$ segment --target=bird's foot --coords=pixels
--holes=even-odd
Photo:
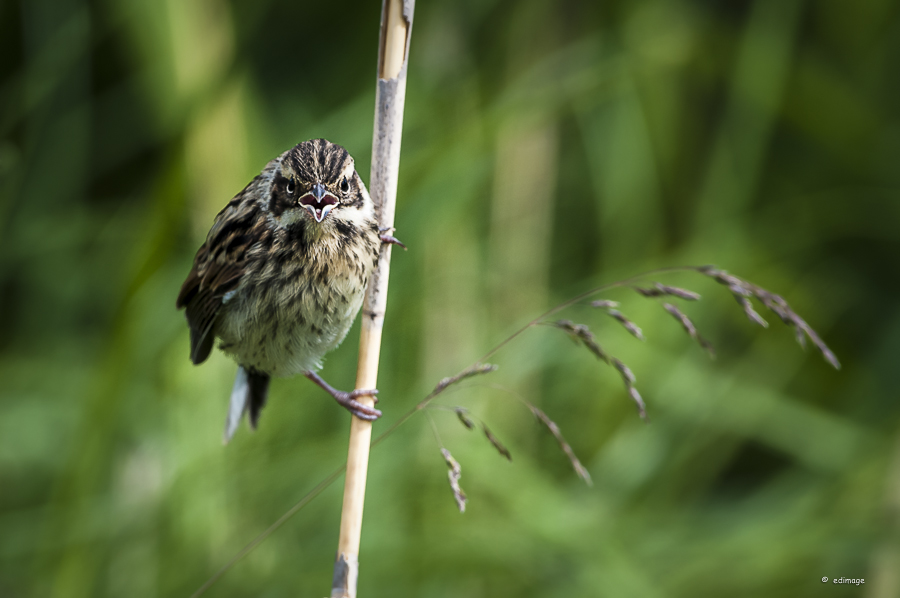
[[[368,421],[373,421],[381,417],[382,413],[381,411],[357,401],[357,397],[364,396],[371,396],[377,404],[378,399],[374,396],[378,393],[378,389],[359,389],[348,392],[335,389],[326,382],[317,373],[310,371],[305,372],[306,377],[315,383],[332,396],[338,403],[360,419]]]
[[[391,227],[382,227],[378,229],[380,233],[380,238],[383,244],[389,244],[402,246],[401,247],[405,250],[409,249],[405,245],[395,237],[387,233],[393,232],[394,229]]]

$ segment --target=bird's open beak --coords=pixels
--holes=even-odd
[[[317,183],[311,190],[311,191],[299,199],[299,204],[305,208],[312,216],[317,223],[321,223],[338,202],[337,198],[333,195],[327,192],[323,185]]]

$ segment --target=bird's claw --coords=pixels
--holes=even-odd
[[[348,410],[355,416],[366,421],[374,421],[381,417],[382,413],[381,411],[363,404],[355,399],[359,396],[372,396],[377,403],[377,399],[374,395],[378,393],[378,389],[358,389],[350,392],[344,392],[338,391],[334,396],[337,402]]]
[[[319,386],[335,399],[338,403],[358,418],[368,421],[373,421],[381,417],[382,413],[381,411],[357,401],[357,397],[366,396],[371,396],[377,404],[377,400],[376,396],[379,391],[376,389],[357,389],[349,392],[338,390],[332,387],[317,374],[311,370],[304,373],[308,378]]]
[[[348,393],[349,397],[354,399],[361,396],[371,396],[376,404],[380,401],[377,396],[380,390],[376,389],[356,389]]]
[[[405,245],[395,237],[387,233],[393,232],[394,228],[392,227],[380,227],[379,230],[380,235],[380,239],[383,244],[398,245],[405,250],[409,249]]]

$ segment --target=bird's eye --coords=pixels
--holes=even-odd
[[[349,184],[346,178],[343,178],[340,184],[340,189],[343,193],[347,193],[349,190]]]
[[[289,195],[293,195],[293,194],[295,190],[295,183],[293,178],[290,178],[286,186],[286,190]]]

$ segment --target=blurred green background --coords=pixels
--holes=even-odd
[[[461,463],[469,510],[457,513],[431,424],[420,413],[373,451],[362,545],[360,597],[900,596],[900,202],[900,6],[893,0],[631,0],[437,0],[418,4],[412,42],[396,226],[409,251],[395,252],[380,378],[384,430],[444,376],[455,373],[543,309],[588,288],[662,265],[715,263],[784,295],[836,351],[845,368],[833,372],[815,351],[801,351],[780,321],[765,332],[749,323],[724,288],[693,274],[663,279],[702,292],[704,301],[684,307],[719,350],[713,363],[657,304],[625,291],[606,294],[645,330],[644,344],[591,308],[572,308],[563,317],[590,324],[606,348],[632,366],[652,421],[642,424],[615,373],[553,328],[536,328],[494,358],[501,371],[447,393],[438,403],[468,406],[511,448],[511,464],[446,411],[430,411],[442,441]],[[368,181],[380,3],[199,0],[2,0],[0,13],[0,597],[187,596],[345,459],[349,415],[304,379],[277,380],[256,434],[243,427],[228,447],[220,441],[235,366],[218,352],[199,369],[189,363],[187,328],[174,298],[215,213],[273,157],[301,140],[323,136],[348,147]],[[324,596],[329,592],[342,492],[339,481],[224,575],[207,596]],[[594,477],[592,489],[578,480],[552,438],[508,392],[520,393],[554,418]],[[354,380],[358,326],[325,366],[324,377],[344,389]],[[863,587],[822,584],[822,576],[865,578]]]

